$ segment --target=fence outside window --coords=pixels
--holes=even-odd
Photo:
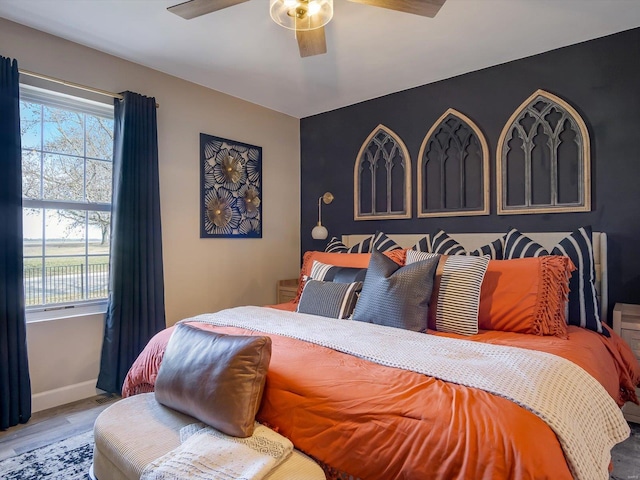
[[[26,306],[31,306],[47,304],[72,302],[106,298],[108,294],[109,268],[109,263],[100,263],[98,264],[89,264],[65,265],[45,267],[25,267],[24,272],[25,298]]]

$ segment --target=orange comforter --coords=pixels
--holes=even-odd
[[[383,366],[323,347],[282,336],[272,335],[273,351],[262,405],[257,418],[292,440],[296,447],[336,470],[330,473],[343,472],[360,479],[545,479],[571,479],[561,446],[554,433],[540,418],[510,401],[483,391],[445,382],[428,376]],[[640,382],[640,367],[628,346],[613,333],[611,339],[577,327],[569,327],[569,340],[488,330],[467,339],[545,351],[571,360],[593,375],[620,404],[629,399],[635,400],[634,385]],[[123,396],[152,390],[164,348],[171,334],[171,327],[154,337],[131,369],[124,385]],[[237,328],[194,323],[198,327],[233,334],[256,335],[260,333]]]

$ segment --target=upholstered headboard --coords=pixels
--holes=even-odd
[[[607,260],[607,234],[602,232],[593,232],[593,245],[596,273],[596,288],[600,302],[601,318],[605,323],[607,319],[608,303]],[[455,234],[447,233],[468,250],[472,250],[489,243],[503,235],[502,233],[469,233]],[[571,232],[546,232],[524,233],[530,238],[549,250]],[[386,234],[393,240],[402,247],[409,248],[423,238],[426,234]],[[342,241],[348,246],[354,245],[372,235],[342,235]]]

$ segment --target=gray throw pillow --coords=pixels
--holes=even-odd
[[[356,304],[357,298],[357,293],[362,289],[362,282],[344,283],[319,281],[310,279],[305,283],[296,312],[304,313],[339,319],[346,319],[351,315]]]
[[[438,256],[408,265],[402,267],[381,253],[374,251],[371,256],[361,294],[356,306],[353,318],[354,320],[422,332],[427,331],[429,304],[433,287],[434,276],[439,260]]]
[[[271,338],[264,336],[246,336],[226,335],[178,323],[168,343],[155,384],[155,395],[158,402],[195,418],[230,436],[247,437],[253,434],[255,417],[261,402],[268,368],[271,356]]]

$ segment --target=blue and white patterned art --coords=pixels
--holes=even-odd
[[[255,146],[200,133],[201,191],[201,238],[262,238],[262,187],[261,182],[262,148]]]

